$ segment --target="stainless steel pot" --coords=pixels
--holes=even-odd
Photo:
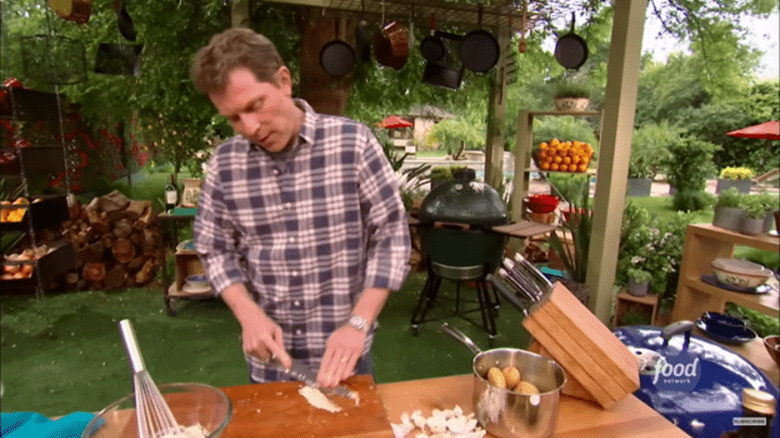
[[[564,369],[553,360],[522,349],[500,348],[483,351],[469,338],[444,322],[439,331],[463,343],[475,354],[472,365],[474,376],[473,408],[480,425],[491,434],[500,438],[539,437],[548,437],[553,435],[557,421],[560,393],[566,382]],[[486,378],[488,370],[492,367],[504,368],[512,365],[519,370],[521,379],[534,384],[539,390],[539,394],[530,395],[496,387]]]

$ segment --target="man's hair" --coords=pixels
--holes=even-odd
[[[275,74],[284,64],[274,44],[266,37],[247,28],[230,28],[212,37],[208,45],[201,48],[196,54],[191,72],[192,79],[197,90],[203,94],[218,93],[224,90],[227,84],[229,74],[237,68],[243,67],[252,72],[258,81],[278,84]]]

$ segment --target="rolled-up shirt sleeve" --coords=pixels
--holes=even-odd
[[[400,289],[409,271],[409,262],[411,247],[408,219],[401,197],[397,179],[380,145],[368,129],[364,127],[367,142],[362,159],[360,170],[360,184],[361,210],[366,227],[367,237],[366,267],[364,288],[373,287],[386,288],[394,291]]]
[[[221,190],[220,154],[216,153],[209,163],[209,171],[206,175],[199,200],[198,212],[194,222],[193,229],[194,243],[202,264],[211,284],[212,289],[218,297],[224,289],[233,284],[240,283],[246,283],[246,276],[241,266],[235,233],[235,228],[233,224]]]

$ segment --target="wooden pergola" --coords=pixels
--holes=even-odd
[[[608,73],[604,107],[602,112],[596,189],[586,283],[590,286],[591,294],[590,307],[600,320],[606,323],[610,316],[613,284],[615,280],[622,215],[624,209],[627,177],[635,113],[645,13],[648,0],[614,0],[612,36],[608,61]],[[452,4],[439,0],[270,0],[274,2],[317,8],[345,17],[359,17],[375,21],[395,19],[418,26],[428,27],[428,18],[433,12],[437,23],[473,28],[481,27],[493,31],[497,36],[500,47],[507,47],[512,34],[521,31],[521,2],[503,0],[482,6],[481,21],[477,5]],[[492,85],[489,97],[486,144],[485,181],[496,188],[503,180],[503,149],[508,58],[503,56],[491,73]],[[233,0],[234,23],[239,24],[244,17],[248,17],[248,0]],[[529,0],[526,29],[532,29],[535,20],[534,5],[544,1]],[[512,205],[513,219],[518,219],[519,205]],[[512,202],[516,204],[523,201],[516,196]]]

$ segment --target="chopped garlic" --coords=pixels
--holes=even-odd
[[[425,417],[420,410],[416,410],[411,413],[402,412],[400,424],[391,424],[394,434],[396,438],[483,438],[487,432],[479,427],[473,413],[465,416],[461,407],[456,405],[453,409],[433,409],[429,417]]]
[[[310,405],[316,408],[328,411],[332,413],[336,413],[341,411],[341,407],[335,404],[322,393],[319,389],[306,385],[305,385],[297,391],[305,398]]]

